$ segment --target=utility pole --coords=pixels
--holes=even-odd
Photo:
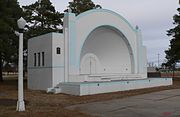
[[[159,67],[159,58],[160,54],[158,52],[158,69]]]

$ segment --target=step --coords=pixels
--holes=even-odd
[[[50,93],[55,93],[53,94],[61,93],[61,88],[58,86],[59,87],[47,88],[47,91],[45,92]]]
[[[60,87],[56,87],[53,89],[53,93],[56,94],[61,93],[61,88]]]

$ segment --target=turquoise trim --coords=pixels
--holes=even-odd
[[[136,29],[134,28],[133,27],[124,17],[117,13],[113,11],[106,9],[92,9],[94,10],[89,10],[80,14],[76,17],[76,21],[77,20],[89,14],[96,12],[104,12],[112,14],[118,17],[128,24],[129,27],[135,32],[136,32]]]
[[[66,13],[70,16],[75,17],[75,14],[73,13]]]
[[[28,67],[28,69],[41,69],[54,68],[64,68],[64,66],[48,66],[46,67]]]

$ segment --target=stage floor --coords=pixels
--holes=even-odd
[[[59,85],[61,90],[60,92],[62,93],[74,95],[81,95],[79,96],[86,95],[90,95],[104,93],[114,92],[130,90],[136,89],[147,88],[153,87],[166,86],[172,85],[172,78],[147,78],[145,79],[122,80],[112,81],[107,81],[89,82],[76,82],[60,83]]]

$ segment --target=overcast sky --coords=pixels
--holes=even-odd
[[[166,30],[167,30],[173,27],[173,23],[172,25],[173,20],[172,18],[175,13],[177,13],[176,9],[179,7],[178,2],[178,0],[93,0],[94,3],[97,4],[101,5],[103,8],[115,11],[127,19],[132,25],[134,28],[137,24],[142,31],[143,41],[144,44],[147,48],[148,62],[153,62],[157,63],[158,57],[158,52],[160,55],[160,59],[163,63],[165,56],[164,50],[166,50],[169,46],[169,41],[170,37],[166,36]],[[67,8],[69,0],[50,0],[58,11],[62,12]],[[22,5],[28,5],[38,0],[18,0],[21,6]]]

